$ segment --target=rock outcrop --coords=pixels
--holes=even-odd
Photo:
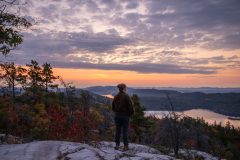
[[[12,144],[0,145],[0,159],[3,160],[16,160],[14,159],[21,160],[174,160],[174,158],[170,156],[163,154],[157,150],[147,146],[136,144],[130,144],[129,146],[130,150],[123,152],[121,146],[119,150],[114,150],[114,142],[102,142],[91,144],[92,145],[87,144],[71,142],[61,141],[36,141],[31,143],[19,144]],[[205,154],[203,159],[216,160],[211,158],[210,154]]]

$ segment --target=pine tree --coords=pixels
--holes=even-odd
[[[37,61],[33,60],[31,60],[31,63],[26,65],[28,68],[28,76],[29,82],[28,86],[32,89],[34,90],[38,89],[43,88],[43,83],[42,70]]]
[[[8,86],[11,90],[12,94],[12,97],[15,98],[15,89],[17,85],[23,85],[26,81],[26,77],[25,72],[26,74],[26,69],[25,69],[20,66],[14,66],[16,65],[13,62],[11,63],[6,62],[8,63],[0,64],[1,71],[2,69],[2,75],[1,73],[0,78],[4,79],[8,85]]]
[[[141,106],[138,95],[134,94],[133,94],[131,98],[132,98],[133,106],[134,104],[134,109],[135,111],[133,116],[132,117],[131,121],[131,125],[133,128],[135,132],[136,136],[137,139],[139,143],[142,143],[143,138],[143,134],[146,130],[148,126],[147,118],[144,115],[145,108],[142,106]]]
[[[51,65],[48,63],[44,63],[42,66],[42,80],[44,84],[46,94],[48,91],[49,87],[54,88],[58,86],[55,83],[54,85],[54,80],[58,79],[58,77],[53,75],[53,73]]]

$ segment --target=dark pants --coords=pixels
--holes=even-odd
[[[116,128],[115,137],[115,141],[116,145],[120,146],[118,145],[120,145],[121,131],[123,131],[123,137],[124,145],[127,146],[128,146],[128,133],[129,121],[129,117],[121,117],[115,116],[115,122]]]

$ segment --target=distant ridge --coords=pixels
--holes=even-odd
[[[184,93],[191,92],[196,92],[211,93],[240,93],[240,88],[223,88],[207,87],[201,87],[193,88],[189,87],[191,88],[187,88],[171,87],[158,87],[155,89],[166,90],[174,90],[179,91]]]
[[[191,90],[190,88],[185,92],[178,90],[173,90],[175,89],[168,90],[165,88],[162,90],[154,88],[133,88],[129,87],[127,91],[129,95],[136,94],[140,97],[141,102],[147,110],[169,110],[169,102],[166,95],[167,93],[171,99],[176,110],[180,111],[192,109],[208,109],[225,115],[232,116],[240,117],[240,92],[237,92],[237,87],[233,93],[233,88],[227,91],[226,87],[220,92],[219,88],[207,88],[213,90],[219,90],[219,92],[213,93],[208,93],[200,92],[200,89],[205,89],[206,92],[206,88],[196,88]],[[119,92],[115,86],[94,86],[92,87],[88,87],[83,89],[100,95],[115,95]],[[181,90],[187,90],[185,88]]]
[[[127,89],[148,89],[163,90],[167,90],[176,91],[184,93],[198,92],[207,93],[240,93],[240,87],[231,88],[227,88],[211,87],[130,87]],[[83,88],[89,90],[94,89],[96,91],[98,90],[102,92],[103,88],[106,91],[113,90],[117,91],[117,90],[116,86],[93,86],[89,87]]]

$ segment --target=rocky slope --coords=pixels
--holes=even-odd
[[[33,142],[24,144],[12,144],[0,145],[0,159],[3,160],[172,160],[175,158],[162,154],[158,151],[154,149],[147,146],[135,144],[130,144],[130,150],[125,152],[120,149],[119,151],[114,150],[114,142],[102,142],[95,144],[90,145],[86,144],[70,142],[60,141],[37,141]],[[199,154],[207,160],[215,160],[216,158],[206,153],[201,152],[197,153],[197,152],[193,154]]]

